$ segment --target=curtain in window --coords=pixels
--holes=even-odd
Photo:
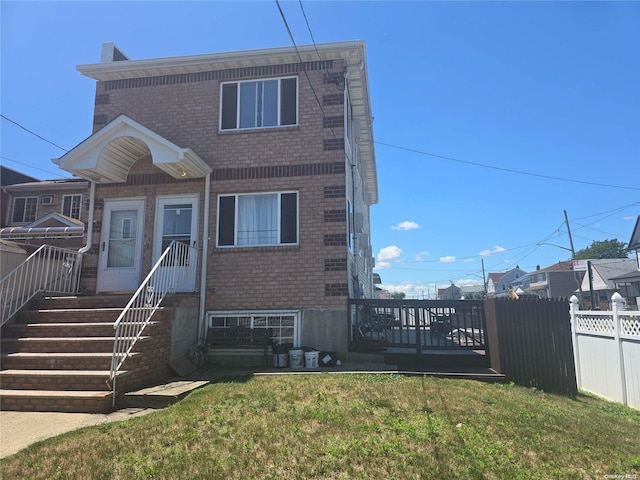
[[[268,245],[277,244],[278,240],[278,198],[277,194],[271,194],[267,195],[242,195],[238,197],[238,214],[237,245]]]

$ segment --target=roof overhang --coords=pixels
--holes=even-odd
[[[59,193],[72,193],[81,192],[89,188],[89,183],[80,179],[71,179],[70,179],[34,182],[15,184],[9,186],[3,187],[3,190],[11,194],[31,194],[35,195]]]
[[[200,178],[213,171],[201,158],[190,149],[178,146],[125,115],[121,115],[79,144],[60,158],[53,160],[60,168],[72,174],[100,184],[125,182],[130,169],[137,160],[150,155],[153,164],[176,179]]]
[[[640,214],[638,217],[628,245],[628,250],[640,250]]]
[[[99,81],[103,81],[193,73],[238,68],[320,61],[341,59],[345,61],[347,80],[354,118],[361,126],[359,149],[363,180],[366,187],[368,204],[378,203],[378,192],[373,133],[372,126],[373,120],[367,74],[365,45],[365,41],[355,40],[353,41],[327,43],[311,45],[187,56],[142,60],[124,60],[82,65],[76,67],[81,74]]]

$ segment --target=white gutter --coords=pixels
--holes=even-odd
[[[90,192],[89,211],[89,216],[87,224],[87,241],[86,245],[79,249],[78,253],[81,254],[87,253],[92,247],[93,235],[94,211],[95,196],[96,186],[95,182],[91,182]]]
[[[202,252],[202,262],[200,292],[199,319],[199,338],[204,338],[206,330],[205,311],[206,287],[208,255],[209,231],[210,199],[210,193],[211,187],[210,178],[211,174],[210,172],[206,174],[205,185],[205,197],[204,201],[205,205],[204,210],[203,231]]]

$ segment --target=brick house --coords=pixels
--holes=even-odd
[[[44,244],[73,249],[77,249],[84,244],[85,224],[89,215],[88,207],[89,195],[89,182],[82,179],[71,179],[38,181],[32,178],[31,181],[2,186],[3,203],[3,218],[0,230],[0,238],[36,247]]]
[[[174,239],[198,248],[180,290],[200,295],[200,313],[181,325],[193,343],[211,326],[247,325],[253,328],[271,328],[276,340],[333,351],[346,358],[349,332],[347,313],[347,297],[373,297],[373,260],[370,239],[370,205],[377,203],[377,182],[364,41],[145,60],[131,60],[111,42],[103,45],[101,63],[78,66],[80,73],[96,81],[93,134],[54,162],[64,170],[90,182],[86,248],[90,254],[82,263],[81,291],[87,294],[134,291],[169,242]]]

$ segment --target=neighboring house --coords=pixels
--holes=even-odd
[[[518,288],[525,290],[529,286],[527,272],[516,266],[515,268],[504,273],[489,273],[489,279],[488,292],[493,296],[500,296],[507,295],[510,285],[514,291]]]
[[[451,284],[450,286],[446,288],[438,289],[438,300],[459,300],[461,297],[461,291],[460,287],[456,286],[455,284]]]
[[[617,291],[625,298],[625,303],[629,304],[629,299],[639,295],[640,293],[630,288],[627,292],[617,287],[614,279],[626,274],[633,270],[637,267],[636,259],[624,258],[617,258],[613,259],[576,260],[574,268],[579,271],[585,271],[582,283],[582,289],[586,298],[589,298],[591,291],[588,270],[588,262],[591,262],[592,280],[592,288],[595,300],[601,310],[605,310],[609,309],[612,295]]]
[[[534,294],[540,298],[554,298],[563,297],[570,298],[575,292],[582,279],[584,272],[574,271],[573,266],[573,261],[562,261],[551,266],[541,269],[537,269],[529,274],[529,286],[525,292]]]
[[[635,251],[636,261],[635,268],[627,273],[611,279],[614,283],[618,290],[627,300],[627,305],[635,305],[636,308],[640,308],[640,215],[638,217],[627,248],[630,251]]]
[[[192,258],[184,263],[201,266],[188,277],[181,289],[190,292],[199,290],[206,315],[182,323],[191,333],[194,343],[207,327],[239,325],[271,329],[276,341],[346,353],[348,345],[347,298],[374,297],[369,208],[378,201],[377,180],[364,41],[350,42],[132,61],[111,43],[103,45],[101,64],[79,65],[80,73],[97,81],[92,134],[55,162],[60,168],[91,183],[91,202],[96,204],[87,220],[89,257],[84,259],[80,288],[87,294],[135,290],[166,246],[174,239],[200,249],[199,259]]]
[[[62,180],[36,181],[5,186],[2,190],[6,200],[5,209],[6,219],[0,230],[0,238],[37,246],[44,244],[76,249],[84,244],[85,223],[88,217],[89,182],[81,179],[67,179]]]
[[[497,290],[496,288],[500,280],[504,273],[488,273],[487,280],[487,296],[494,296]]]
[[[461,297],[464,297],[464,299],[485,299],[485,292],[484,285],[464,285],[460,287],[461,292]]]
[[[4,187],[17,184],[33,182],[37,182],[37,179],[1,165],[0,166],[0,227],[6,225],[6,219],[8,218],[7,205],[9,205],[9,195],[5,191]]]

